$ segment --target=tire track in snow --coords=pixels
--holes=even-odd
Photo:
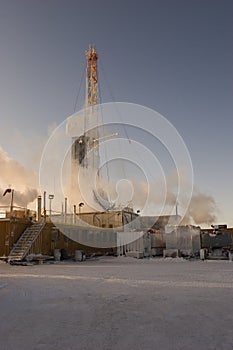
[[[94,282],[113,283],[122,284],[135,287],[145,286],[172,287],[185,287],[194,288],[192,287],[201,288],[224,288],[233,289],[233,283],[231,282],[228,283],[224,282],[216,282],[194,281],[177,281],[167,280],[163,281],[155,280],[128,279],[111,277],[96,277],[76,275],[75,276],[71,275],[63,275],[31,274],[4,274],[0,277],[7,278],[18,278],[16,279],[25,278],[43,279],[64,280],[77,280],[89,282]]]

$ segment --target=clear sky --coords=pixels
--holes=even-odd
[[[0,145],[10,156],[29,167],[36,168],[42,144],[46,139],[50,125],[57,125],[74,112],[74,106],[85,67],[85,51],[90,43],[94,43],[99,55],[101,102],[117,101],[137,103],[154,109],[167,118],[177,129],[183,138],[189,150],[193,162],[195,186],[203,192],[214,197],[219,210],[218,216],[219,221],[233,225],[232,203],[233,193],[233,163],[232,159],[233,143],[233,20],[233,0],[127,0],[123,1],[107,0],[0,0],[0,116],[1,120],[0,137]],[[84,97],[82,90],[77,109],[82,106]]]

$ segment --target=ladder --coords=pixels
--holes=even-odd
[[[43,223],[35,223],[26,228],[26,229],[13,247],[8,257],[8,262],[19,262],[23,260],[29,251],[35,241],[39,235],[42,231],[45,225],[44,221]]]

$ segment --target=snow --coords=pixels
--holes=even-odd
[[[0,264],[0,305],[1,311],[0,350],[22,350],[26,349],[39,350],[85,350],[98,349],[103,350],[134,349],[197,350],[233,349],[233,263],[228,261],[188,261],[180,258],[172,259],[142,259],[105,257],[78,263],[70,262],[29,266],[12,266],[8,264]]]

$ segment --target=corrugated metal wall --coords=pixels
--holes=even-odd
[[[15,244],[23,232],[30,223],[30,221],[22,219],[11,219],[13,220],[7,219],[2,219],[4,220],[0,220],[0,257],[7,256],[8,256],[10,251],[12,249],[14,242]]]

